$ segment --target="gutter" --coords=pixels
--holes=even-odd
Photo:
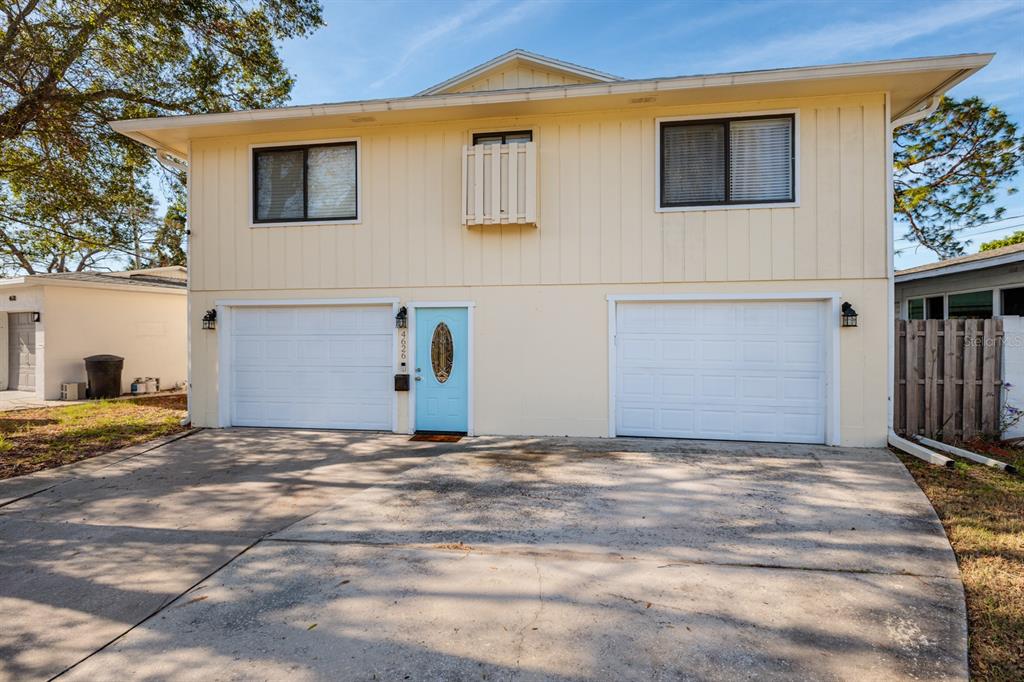
[[[175,153],[159,145],[156,149],[156,159],[159,164],[165,168],[173,172],[187,172],[188,166],[186,162],[178,157]]]
[[[921,108],[909,114],[904,115],[892,121],[891,125],[892,131],[905,125],[911,124],[930,116],[936,111],[940,103],[945,90],[944,89],[938,94],[934,94],[926,99],[919,102],[914,105],[923,104]],[[949,80],[941,87],[946,88]],[[962,70],[961,74],[965,73]]]

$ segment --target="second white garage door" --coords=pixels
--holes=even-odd
[[[382,430],[392,429],[392,328],[394,324],[390,306],[284,306],[261,308],[237,307],[231,313],[230,403],[231,425]]]
[[[826,432],[826,305],[821,302],[681,302],[633,303],[621,302],[617,305],[615,351],[616,356],[615,387],[616,434],[623,435],[786,442],[824,443]]]

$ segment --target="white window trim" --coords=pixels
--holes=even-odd
[[[293,140],[276,142],[252,144],[248,145],[248,173],[247,180],[248,192],[248,228],[265,228],[342,225],[357,225],[363,222],[362,189],[364,178],[362,164],[362,155],[361,138],[357,137],[309,140]],[[356,149],[356,218],[341,220],[310,220],[275,222],[256,222],[254,212],[255,199],[252,195],[255,190],[254,165],[254,151],[263,148],[333,144],[354,142]]]
[[[474,375],[475,371],[474,344],[474,317],[476,305],[474,301],[412,301],[406,303],[408,314],[408,346],[409,368],[414,368],[416,361],[416,310],[420,308],[467,308],[467,436],[475,436],[474,415]],[[416,430],[416,381],[410,371],[410,389],[408,393],[408,426],[407,433],[414,434]]]
[[[821,292],[794,292],[731,294],[718,293],[662,294],[636,294],[608,295],[608,436],[616,438],[616,355],[617,307],[619,303],[638,302],[720,301],[818,301],[830,307],[831,313],[825,316],[826,372],[826,397],[825,444],[835,446],[839,445],[841,440],[840,385],[840,320],[842,295],[838,292],[825,291]]]
[[[534,123],[528,124],[518,124],[513,123],[508,125],[488,126],[467,129],[464,139],[464,144],[468,146],[472,146],[474,136],[479,134],[492,133],[504,133],[516,131],[531,131],[531,141],[536,144],[539,139],[539,126]]]
[[[943,297],[943,319],[949,319],[949,296],[954,295],[987,291],[991,291],[993,296],[992,305],[992,319],[1003,316],[1002,307],[1002,290],[1022,288],[1020,284],[1010,284],[1008,285],[980,287],[970,289],[947,291],[939,293],[909,295],[904,297],[901,306],[901,319],[909,321],[909,304],[911,300],[921,299],[925,301],[930,298]],[[927,307],[925,303],[925,319],[936,319],[927,317]]]
[[[234,308],[253,307],[283,307],[391,305],[392,318],[397,314],[399,306],[399,298],[383,298],[341,299],[222,299],[214,301],[214,307],[217,313],[217,327],[215,332],[202,332],[216,334],[218,359],[217,382],[217,404],[218,408],[217,425],[221,428],[231,428],[231,352],[232,312]],[[392,324],[392,366],[393,374],[398,372],[398,336],[396,328]],[[398,434],[398,401],[393,390],[391,396],[391,431]]]
[[[655,118],[654,135],[654,170],[655,212],[662,213],[719,210],[746,210],[770,208],[795,208],[800,206],[800,169],[801,165],[800,144],[800,109],[781,109],[777,110],[766,110],[696,115]],[[793,115],[794,193],[794,202],[777,202],[754,204],[724,204],[695,206],[661,207],[661,127],[663,123],[685,121],[756,117],[774,115]]]

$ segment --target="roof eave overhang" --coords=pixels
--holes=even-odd
[[[274,130],[295,130],[463,119],[623,108],[637,105],[658,106],[877,92],[889,92],[893,97],[893,120],[915,110],[988,64],[993,54],[972,54],[951,56],[657,79],[633,80],[511,90],[432,95],[198,115],[114,121],[111,128],[146,145],[183,156],[188,154],[188,142],[193,139],[259,133]]]
[[[1024,261],[1024,251],[1022,251],[995,257],[961,263],[914,272],[902,274],[896,273],[895,278],[895,283],[902,283],[974,271],[997,267]]]
[[[49,286],[113,290],[140,293],[187,295],[187,287],[170,287],[158,285],[140,284],[125,284],[94,282],[88,282],[80,280],[64,280],[52,278],[27,276],[24,283],[36,286],[51,287]]]

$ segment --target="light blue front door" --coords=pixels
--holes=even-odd
[[[417,431],[468,432],[468,310],[464,308],[417,308],[415,323],[416,334],[415,345],[415,427]]]

